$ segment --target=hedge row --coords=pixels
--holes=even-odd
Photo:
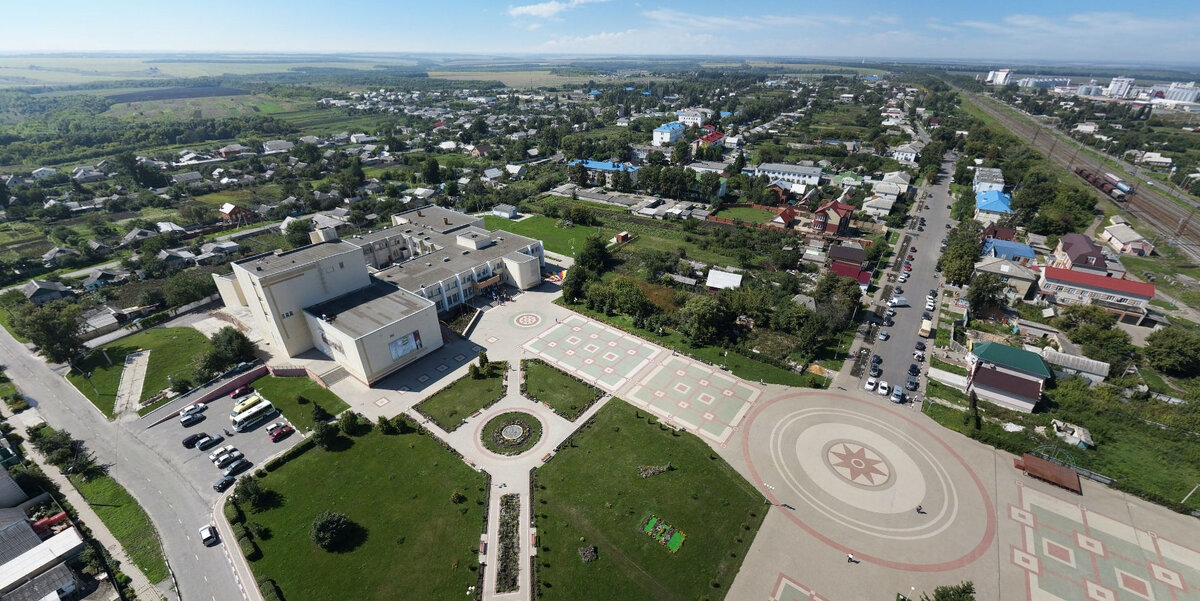
[[[269,578],[263,578],[257,582],[259,589],[264,601],[283,601],[284,598],[281,591],[273,580]]]
[[[232,525],[238,523],[244,522],[245,516],[232,498],[228,498],[225,503],[224,508],[224,515],[227,521]]]

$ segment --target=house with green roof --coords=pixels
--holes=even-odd
[[[995,342],[973,343],[967,358],[969,368],[967,394],[974,392],[977,397],[1008,408],[1028,413],[1032,412],[1040,400],[1045,381],[1052,377],[1052,372],[1040,354]]]

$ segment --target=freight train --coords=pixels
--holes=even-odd
[[[1099,174],[1083,168],[1077,168],[1075,171],[1079,176],[1101,191],[1118,201],[1124,201],[1128,195],[1132,192],[1132,187],[1118,177],[1110,173]]]

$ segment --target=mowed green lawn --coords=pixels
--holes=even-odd
[[[428,437],[414,433],[390,436],[374,431],[353,439],[350,448],[334,452],[314,448],[265,477],[262,485],[282,495],[281,506],[258,513],[247,513],[247,521],[263,524],[273,533],[269,539],[256,541],[264,557],[252,564],[257,579],[273,578],[288,601],[318,601],[464,598],[468,587],[476,584],[478,540],[483,527],[484,478]],[[308,533],[314,516],[327,510],[345,513],[351,521],[365,529],[365,540],[347,552],[326,552],[310,541]],[[456,491],[466,496],[466,501],[457,505],[450,500]]]
[[[524,374],[527,393],[541,402],[548,403],[555,412],[567,419],[574,421],[591,405],[597,394],[597,388],[580,381],[553,367],[540,361],[529,361],[524,363]]]
[[[458,428],[467,417],[499,398],[503,393],[503,368],[495,368],[493,377],[474,379],[467,375],[449,385],[415,406],[418,411],[434,420],[444,430],[451,432]]]
[[[572,445],[559,452],[550,462],[536,471],[535,509],[540,547],[538,553],[538,597],[544,601],[635,600],[689,601],[724,598],[765,515],[764,497],[698,438],[651,422],[646,413],[615,399],[598,412],[593,423],[576,435]],[[652,513],[686,534],[686,541],[675,555],[638,529]],[[639,465],[665,465],[669,462],[673,470],[643,479],[638,472]],[[587,545],[597,546],[598,560],[584,564],[576,550]]]
[[[776,216],[777,212],[751,207],[732,207],[722,209],[716,213],[715,217],[730,219],[735,221],[758,224],[768,222]]]
[[[250,384],[262,396],[269,401],[301,432],[306,432],[316,425],[312,417],[313,402],[318,403],[332,415],[336,415],[350,407],[340,397],[306,377],[277,377],[268,375],[254,381]],[[307,399],[309,403],[299,404],[296,399],[301,395]]]
[[[210,344],[207,338],[194,328],[156,328],[137,333],[105,345],[92,353],[67,375],[68,380],[99,409],[108,417],[113,417],[114,406],[126,355],[146,348],[151,351],[143,386],[139,399],[150,397],[171,384],[167,376],[191,378],[194,363],[206,352]],[[91,372],[90,384],[85,374]]]
[[[615,231],[589,226],[558,227],[556,219],[539,215],[535,215],[519,221],[514,221],[501,217],[484,215],[485,225],[488,229],[499,229],[541,240],[546,250],[563,255],[574,257],[577,250],[581,249],[586,238],[596,234],[599,229],[606,240],[615,235]]]
[[[69,478],[109,530],[119,541],[135,564],[153,584],[169,578],[168,568],[162,553],[157,533],[144,510],[123,486],[109,476],[100,476],[89,480],[74,474]]]

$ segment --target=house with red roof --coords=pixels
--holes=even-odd
[[[820,206],[814,214],[813,226],[817,231],[837,235],[845,235],[849,228],[851,216],[856,207],[834,200]]]
[[[697,148],[713,146],[723,146],[725,135],[721,132],[717,131],[713,131],[698,138],[697,143]]]
[[[830,265],[829,271],[841,277],[847,277],[855,280],[860,284],[860,288],[865,292],[870,283],[871,273],[849,264],[835,262]]]
[[[783,209],[772,219],[771,223],[787,228],[791,226],[797,219],[797,212],[795,208],[791,206],[788,206]]]
[[[1082,304],[1099,306],[1117,314],[1122,322],[1138,325],[1146,318],[1148,302],[1155,297],[1155,288],[1153,284],[1105,276],[1087,272],[1048,266],[1043,270],[1039,283],[1039,297],[1055,304]]]

